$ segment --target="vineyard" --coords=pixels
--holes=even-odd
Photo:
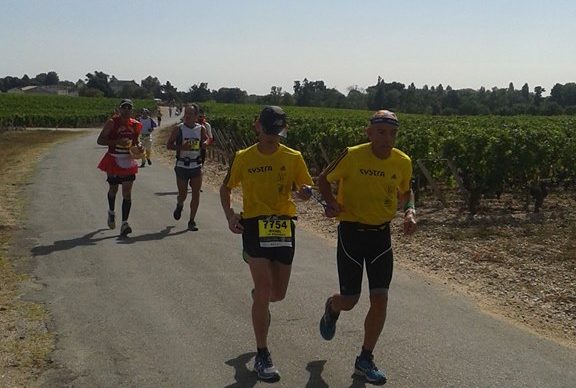
[[[67,128],[98,126],[111,116],[121,99],[115,98],[77,97],[63,96],[27,95],[0,93],[0,131],[12,128],[30,127]],[[135,109],[147,108],[155,109],[156,105],[153,100],[136,100]]]
[[[410,155],[414,162],[416,190],[429,189],[444,203],[446,190],[457,191],[465,202],[467,208],[472,214],[476,212],[482,198],[500,197],[501,193],[519,193],[535,204],[533,209],[537,212],[551,188],[570,189],[576,182],[576,118],[572,116],[541,117],[521,116],[510,117],[488,116],[446,117],[400,114],[399,119],[401,124],[396,146]],[[367,141],[364,130],[371,112],[356,110],[286,107],[289,125],[289,133],[286,144],[302,152],[313,173],[317,173],[345,147]],[[260,106],[216,104],[206,104],[205,108],[216,131],[216,139],[224,151],[226,160],[237,149],[253,143],[255,139],[252,124]]]
[[[530,116],[469,116],[453,117],[398,114],[401,125],[396,145],[414,160],[414,187],[418,193],[428,190],[442,203],[446,203],[446,192],[456,192],[472,215],[476,212],[483,198],[499,198],[502,193],[514,193],[526,196],[526,202],[534,203],[534,210],[538,211],[551,188],[573,188],[576,181],[576,118],[572,116],[536,117]],[[293,107],[289,106],[284,108],[288,116],[289,134],[285,144],[302,152],[313,174],[317,175],[344,147],[367,141],[364,130],[371,112],[362,110]],[[99,126],[112,114],[118,103],[118,98],[101,98],[4,94],[0,95],[0,129],[26,127],[78,127]],[[251,125],[262,107],[251,105],[207,103],[203,105],[215,130],[216,141],[221,151],[220,157],[227,162],[235,151],[256,141]],[[135,101],[135,109],[156,108],[154,100]]]

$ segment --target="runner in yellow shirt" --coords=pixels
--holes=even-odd
[[[318,180],[318,187],[327,206],[325,211],[326,217],[335,217],[339,220],[338,233],[337,263],[340,287],[340,292],[328,298],[320,324],[320,332],[324,339],[331,340],[335,334],[337,320],[341,311],[350,311],[360,298],[363,270],[365,264],[370,290],[370,308],[364,322],[364,340],[361,352],[355,362],[355,373],[363,376],[371,383],[386,383],[386,375],[375,366],[372,353],[383,328],[386,316],[389,286],[392,278],[393,260],[390,231],[390,222],[395,215],[399,204],[404,210],[404,234],[413,234],[416,229],[414,198],[410,185],[412,174],[411,158],[394,147],[399,124],[395,114],[386,110],[379,110],[372,116],[366,131],[370,142],[348,148],[323,171]],[[333,196],[330,183],[338,182],[337,197]]]
[[[260,379],[268,381],[278,381],[280,376],[271,359],[267,346],[268,329],[270,324],[269,303],[283,300],[286,294],[294,255],[296,206],[292,198],[292,191],[296,189],[296,197],[305,200],[310,198],[309,186],[312,180],[301,153],[281,144],[279,139],[286,134],[286,115],[279,106],[266,106],[261,112],[255,123],[255,130],[258,136],[258,143],[252,146],[237,152],[220,190],[221,203],[231,231],[242,236],[244,256],[249,265],[254,285],[252,292],[252,321],[256,340],[257,352],[254,368]],[[231,206],[231,190],[241,184],[243,199],[243,213],[237,213]]]

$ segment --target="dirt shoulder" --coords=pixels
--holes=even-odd
[[[462,202],[457,198],[451,199],[449,208],[443,208],[433,197],[424,195],[418,210],[419,230],[415,236],[407,237],[401,234],[401,215],[392,222],[396,265],[423,274],[433,281],[448,286],[456,292],[466,293],[476,301],[479,307],[528,330],[576,349],[576,213],[576,196],[574,192],[560,190],[549,195],[541,212],[537,215],[525,209],[525,199],[504,196],[499,200],[484,201],[478,215],[472,218],[461,208]],[[335,239],[337,222],[324,217],[320,206],[312,200],[299,204],[299,226],[330,240]],[[227,171],[227,166],[213,159],[205,165],[204,187],[217,191]],[[158,145],[156,150],[171,162],[173,155]],[[166,139],[160,136],[159,143]]]
[[[24,259],[19,257],[9,257],[8,252],[12,237],[16,231],[20,230],[23,211],[23,188],[31,182],[33,171],[42,154],[54,144],[80,134],[71,132],[42,130],[43,131],[10,131],[0,132],[0,141],[2,148],[0,155],[0,163],[3,167],[0,177],[0,345],[0,386],[5,387],[30,386],[40,373],[51,365],[50,355],[54,347],[54,335],[47,330],[48,313],[42,305],[21,300],[21,285],[30,279],[15,268]]]

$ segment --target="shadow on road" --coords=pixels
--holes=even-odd
[[[115,238],[117,236],[109,236],[94,238],[95,235],[101,232],[109,230],[110,229],[98,229],[98,230],[88,233],[80,237],[68,240],[62,240],[56,241],[50,245],[38,246],[31,249],[32,256],[41,256],[50,254],[57,251],[62,251],[71,249],[80,246],[87,246],[94,245],[98,242],[103,240]]]
[[[170,191],[168,192],[159,192],[153,193],[157,196],[174,196],[178,195],[178,191]],[[188,189],[188,193],[192,193],[191,189]]]
[[[170,233],[175,226],[167,226],[167,227],[158,232],[132,236],[128,237],[123,237],[116,235],[111,235],[95,238],[94,236],[99,233],[104,231],[108,231],[110,229],[100,229],[86,234],[80,237],[67,240],[59,240],[50,245],[37,246],[31,249],[32,256],[41,256],[48,255],[54,252],[67,250],[82,246],[92,246],[101,241],[108,239],[117,239],[119,244],[130,244],[141,241],[149,241],[160,240],[169,237],[180,235],[188,232],[187,229],[174,233]]]
[[[225,362],[228,365],[234,367],[235,371],[234,378],[236,381],[235,383],[227,386],[224,388],[248,388],[253,387],[257,384],[258,380],[256,374],[252,370],[248,369],[247,365],[250,360],[255,357],[256,353],[252,352],[250,353],[246,353]]]
[[[170,233],[175,226],[167,226],[167,227],[158,232],[139,235],[131,235],[127,237],[117,236],[119,244],[131,244],[136,242],[161,240],[167,237],[175,236],[190,232],[186,229],[174,233]]]
[[[351,376],[351,378],[353,381],[349,388],[365,388],[368,386],[372,387],[373,386],[381,386],[385,385],[385,381],[384,383],[367,383],[366,379],[364,376],[360,376],[353,373]]]
[[[305,387],[308,388],[328,388],[329,386],[322,377],[322,373],[326,360],[320,360],[316,361],[312,361],[307,364],[306,370],[310,372],[310,376],[308,381]]]

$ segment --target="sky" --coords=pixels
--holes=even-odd
[[[435,0],[355,0],[290,0],[154,0],[0,0],[0,78],[30,76],[55,71],[61,80],[76,81],[95,71],[101,71],[122,80],[134,80],[138,83],[150,75],[159,79],[163,85],[167,80],[180,91],[187,91],[192,85],[207,81],[209,90],[236,86],[249,94],[268,95],[272,86],[282,87],[283,91],[293,93],[294,80],[324,81],[325,85],[346,94],[351,86],[363,89],[376,84],[379,76],[386,82],[414,83],[416,87],[444,85],[454,89],[505,88],[512,82],[517,90],[527,83],[531,89],[540,85],[548,92],[557,83],[576,82],[576,0]]]

